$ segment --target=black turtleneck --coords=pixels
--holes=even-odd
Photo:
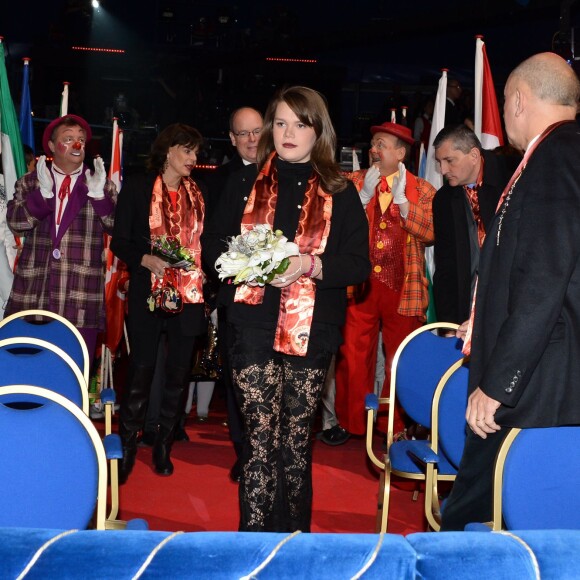
[[[321,256],[324,270],[324,280],[315,280],[317,288],[313,319],[313,330],[331,326],[335,328],[332,334],[340,341],[339,327],[344,323],[347,285],[362,283],[370,273],[370,263],[368,259],[368,222],[357,192],[353,184],[349,183],[346,189],[333,195],[331,228],[325,251]],[[290,241],[294,241],[306,188],[313,169],[310,163],[289,163],[275,157],[278,179],[278,195],[273,225],[275,229],[280,229]],[[202,239],[202,247],[206,268],[214,268],[215,260],[226,247],[226,238],[240,233],[242,214],[249,191],[243,193],[237,185],[233,187],[226,186],[215,212],[206,225]],[[279,313],[280,289],[266,284],[263,303],[255,306],[234,302],[235,286],[223,283],[220,290],[218,302],[228,308],[228,322],[238,325],[275,329]]]

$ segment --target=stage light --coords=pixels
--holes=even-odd
[[[92,0],[92,7],[96,9],[98,9],[100,6],[100,2],[97,0]]]

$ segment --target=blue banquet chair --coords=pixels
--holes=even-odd
[[[418,440],[409,442],[408,453],[422,464],[425,470],[425,513],[428,524],[432,530],[439,531],[441,523],[441,506],[439,500],[438,481],[454,481],[463,452],[466,434],[466,415],[469,369],[466,359],[460,359],[447,370],[439,382],[433,397],[431,419],[431,435],[429,440]]]
[[[9,338],[19,336],[35,338],[51,342],[65,351],[77,364],[81,370],[86,384],[89,385],[89,376],[91,363],[86,345],[79,331],[70,321],[55,313],[43,310],[25,310],[13,314],[0,321],[0,339]]]
[[[92,362],[89,357],[85,341],[76,327],[65,318],[55,313],[44,310],[25,310],[13,314],[0,321],[0,339],[9,338],[18,336],[36,338],[51,342],[66,352],[77,364],[81,370],[86,384],[87,392],[89,385],[89,378]],[[99,396],[104,406],[105,416],[105,429],[107,435],[111,433],[112,415],[115,402],[115,391],[111,388],[101,390]],[[90,393],[89,398],[93,397]]]
[[[0,386],[0,463],[2,470],[0,481],[0,527],[75,529],[148,529],[145,520],[134,520],[113,526],[106,518],[107,482],[107,461],[102,440],[91,420],[78,406],[65,397],[50,390],[29,385]]]
[[[60,529],[87,528],[92,525],[97,529],[105,529],[107,470],[105,451],[99,434],[89,418],[78,406],[65,397],[48,389],[27,385],[0,386],[0,463],[2,470],[0,481],[0,527],[56,528]]]
[[[67,353],[53,343],[29,337],[14,337],[0,340],[0,385],[25,384],[49,389],[64,396],[74,403],[88,416],[89,412],[89,399],[85,381],[78,366]],[[104,442],[106,455],[110,465],[110,508],[107,518],[112,527],[123,527],[123,522],[116,520],[119,508],[118,460],[122,458],[122,449],[119,435],[110,433],[105,433]]]
[[[393,431],[395,402],[399,402],[402,408],[411,420],[431,430],[431,413],[433,396],[441,378],[452,364],[463,358],[462,341],[454,337],[441,336],[435,332],[455,331],[459,326],[452,323],[433,323],[425,325],[411,333],[401,342],[393,359],[388,398],[379,398],[373,394],[366,395],[365,404],[367,415],[367,428],[366,447],[369,458],[381,471],[378,500],[376,532],[387,532],[391,475],[418,481],[426,481],[425,469],[409,452],[415,442],[406,440],[394,442],[394,435]],[[374,419],[381,405],[388,404],[388,428],[386,438],[386,452],[381,460],[373,450]],[[455,469],[446,461],[439,464],[437,477],[441,480],[454,478]]]
[[[562,426],[545,428],[510,429],[498,452],[494,472],[493,522],[467,524],[466,529],[472,531],[491,530],[519,530],[580,529],[580,495],[577,490],[580,477],[580,426]]]

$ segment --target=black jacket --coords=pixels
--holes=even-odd
[[[542,427],[580,423],[580,164],[577,159],[580,149],[580,129],[574,121],[558,127],[541,142],[531,156],[509,199],[495,216],[481,254],[470,372],[470,392],[478,386],[489,396],[502,403],[496,414],[496,420],[501,426]]]
[[[468,319],[471,305],[472,267],[470,247],[469,226],[466,210],[466,197],[463,186],[451,186],[446,184],[437,191],[433,201],[433,216],[435,236],[434,250],[435,270],[433,282],[433,290],[437,320],[447,322],[461,323]],[[511,175],[504,158],[484,149],[483,153],[484,165],[483,183],[478,193],[481,215],[486,232],[493,217],[501,194]]]
[[[150,253],[150,242],[149,214],[152,193],[156,175],[152,174],[136,174],[126,179],[119,195],[116,209],[114,230],[111,242],[111,249],[117,257],[126,263],[130,274],[128,301],[128,316],[141,318],[153,315],[148,311],[146,302],[151,290],[151,272],[141,265],[142,255]],[[186,334],[193,335],[202,334],[206,328],[205,316],[203,304],[188,305],[178,315],[181,321],[181,325]]]
[[[323,267],[323,280],[315,280],[317,287],[313,321],[340,326],[344,323],[346,304],[346,286],[365,281],[371,271],[368,255],[368,223],[355,186],[350,183],[345,190],[334,195],[331,229],[325,251],[321,256]],[[203,256],[207,268],[213,268],[218,257],[227,247],[226,238],[239,234],[242,215],[253,184],[244,189],[230,179],[219,201],[219,206],[209,221],[202,237]],[[228,320],[233,323],[261,327],[268,327],[276,323],[280,297],[280,289],[267,285],[263,304],[258,306],[234,303],[235,285],[222,284],[220,291],[219,303],[228,306]],[[302,196],[296,201],[293,196],[301,193],[280,191],[273,227],[281,229],[290,241],[294,239],[300,211],[299,205],[302,201]],[[303,164],[285,164],[294,166],[283,171],[306,171],[306,180],[312,171],[309,164],[305,169]],[[283,175],[281,170],[279,178],[293,180],[291,175]],[[297,177],[302,183],[303,178]]]

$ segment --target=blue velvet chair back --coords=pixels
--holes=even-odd
[[[89,379],[90,363],[86,345],[78,330],[67,320],[53,313],[41,310],[30,310],[17,313],[6,318],[0,322],[0,340],[18,336],[36,338],[50,342],[64,350],[76,363],[79,367],[87,384]],[[42,317],[42,322],[37,321],[37,317]]]
[[[449,378],[441,394],[438,413],[439,417],[438,432],[439,446],[451,464],[457,469],[463,453],[466,434],[466,427],[465,412],[467,405],[468,377],[469,373],[468,367],[464,365],[458,368]]]
[[[502,512],[506,528],[511,530],[532,529],[580,529],[580,494],[578,490],[580,479],[580,426],[564,426],[562,427],[522,429],[516,436],[507,452],[503,473],[502,496]]]
[[[418,334],[409,341],[401,352],[396,369],[396,397],[405,411],[412,420],[426,427],[431,428],[431,406],[433,395],[440,379],[449,367],[463,356],[462,351],[463,342],[455,337],[440,337],[427,330]]]
[[[41,388],[24,385],[0,386],[0,464],[2,472],[0,479],[0,526],[8,527],[53,528],[59,529],[88,528],[97,505],[97,527],[103,530],[106,490],[106,460],[100,437],[90,420],[75,404],[60,395]],[[17,401],[27,406],[23,408],[15,408],[8,404]]]
[[[13,384],[26,384],[46,388],[62,395],[73,402],[87,414],[89,405],[88,394],[83,376],[75,362],[61,349],[46,341],[24,337],[15,337],[0,341],[0,386],[5,386]]]

